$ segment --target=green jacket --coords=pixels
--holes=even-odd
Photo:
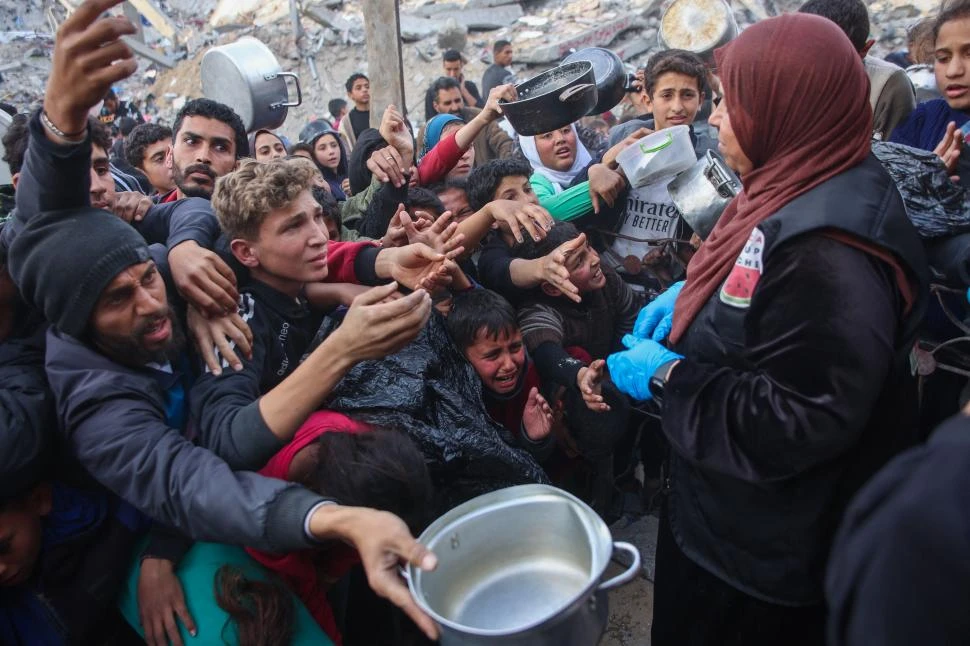
[[[589,194],[589,182],[586,181],[557,193],[551,180],[538,173],[534,173],[530,178],[530,182],[541,206],[548,210],[555,220],[569,221],[593,212],[592,200]]]

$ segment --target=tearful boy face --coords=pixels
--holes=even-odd
[[[478,332],[473,343],[465,349],[465,355],[476,371],[486,389],[499,394],[508,394],[516,388],[525,363],[525,350],[521,333],[518,328],[505,330],[493,337],[483,327]]]

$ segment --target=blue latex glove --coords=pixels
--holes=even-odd
[[[677,297],[684,285],[684,280],[672,285],[664,292],[658,296],[641,310],[638,316],[633,329],[633,335],[642,339],[652,339],[657,327],[667,315],[672,315]]]
[[[656,327],[651,337],[652,340],[663,343],[666,340],[672,328],[673,318],[673,314],[672,312],[664,317]]]
[[[607,364],[612,381],[623,392],[638,400],[645,401],[652,398],[649,388],[649,381],[658,368],[667,362],[683,358],[682,356],[668,349],[655,341],[626,335],[623,339],[623,344],[630,349],[609,355],[607,359]]]
[[[967,293],[967,299],[969,303],[970,301],[970,288],[968,288]]]

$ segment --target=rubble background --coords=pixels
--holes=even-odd
[[[491,59],[491,44],[501,37],[512,41],[515,49],[514,69],[521,80],[556,64],[572,47],[601,46],[612,48],[634,69],[660,48],[657,32],[664,0],[405,0],[400,3],[407,110],[416,126],[424,121],[424,90],[441,72],[440,53],[447,47],[460,48],[466,58],[465,75],[477,83]],[[168,121],[187,99],[202,95],[198,64],[207,49],[250,34],[264,41],[275,53],[284,71],[298,73],[304,93],[304,105],[291,110],[281,131],[292,138],[310,119],[328,115],[327,104],[332,97],[346,98],[343,83],[352,72],[367,70],[363,15],[360,3],[349,0],[303,0],[301,22],[304,34],[299,47],[295,41],[288,0],[159,0],[155,2],[176,24],[178,42],[172,42],[143,21],[146,43],[179,62],[174,69],[166,70],[142,58],[136,75],[118,86],[122,99],[143,99],[149,92],[155,95],[160,112],[158,118]],[[50,66],[54,29],[68,14],[61,0],[20,0],[0,7],[0,99],[23,109],[41,97]],[[904,48],[906,28],[936,8],[938,0],[883,0],[869,4],[877,55]],[[803,0],[733,0],[733,10],[742,29],[759,18],[797,9]],[[319,78],[314,80],[310,60]]]

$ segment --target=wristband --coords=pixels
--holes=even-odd
[[[66,133],[53,124],[45,110],[41,110],[40,115],[41,124],[54,135],[70,143],[80,143],[84,141],[88,130],[87,123],[81,131],[73,133]]]

